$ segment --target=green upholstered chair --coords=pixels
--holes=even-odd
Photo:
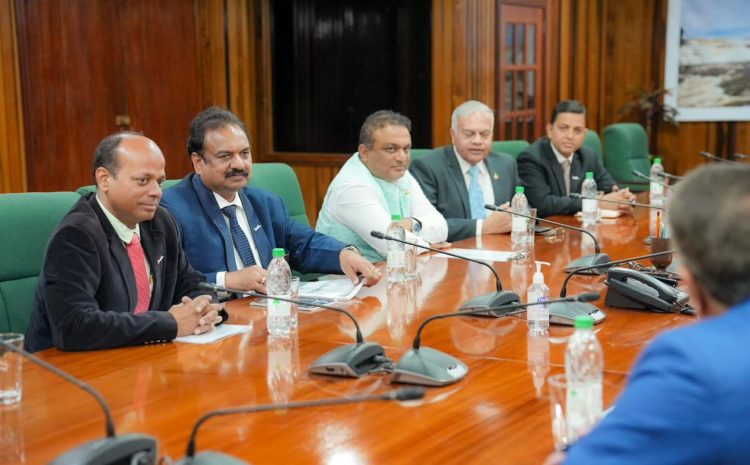
[[[599,157],[600,162],[604,162],[602,146],[601,140],[597,132],[593,130],[589,129],[586,134],[583,144],[587,148],[596,152]]]
[[[434,149],[420,149],[412,148],[410,151],[410,163],[419,158],[420,158],[433,150]]]
[[[46,248],[50,237],[62,218],[80,197],[76,192],[53,192],[51,193],[30,193],[0,194],[0,215],[3,225],[0,229],[0,303],[0,332],[25,332],[30,319],[36,284],[40,273]]]
[[[633,175],[631,171],[636,170],[648,174],[650,169],[650,163],[647,134],[642,126],[636,123],[616,123],[605,128],[603,133],[605,153],[605,166],[608,171],[621,187],[628,187],[635,192],[646,191],[649,187],[648,182]]]
[[[96,185],[87,185],[80,187],[75,191],[81,196],[96,190]],[[182,180],[180,179],[168,179],[163,182],[162,189],[166,189],[176,184]]]
[[[253,175],[249,185],[255,187],[261,188],[275,193],[282,198],[288,210],[288,214],[294,218],[297,222],[310,226],[309,219],[307,215],[304,200],[299,182],[295,172],[289,165],[282,163],[253,163]]]
[[[504,141],[492,141],[492,151],[512,155],[515,159],[524,149],[530,145],[528,141],[522,140],[508,140]]]

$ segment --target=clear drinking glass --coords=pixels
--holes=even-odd
[[[7,405],[13,405],[19,403],[22,397],[22,356],[6,347],[6,345],[11,346],[18,350],[23,350],[24,340],[24,335],[19,333],[0,333],[0,361],[0,404]]]

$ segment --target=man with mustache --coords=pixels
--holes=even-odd
[[[264,190],[247,186],[252,170],[251,148],[245,124],[230,111],[212,106],[199,114],[192,120],[187,148],[195,172],[188,175],[181,182],[164,192],[162,203],[173,215],[181,227],[184,247],[192,265],[205,274],[210,281],[229,288],[262,292],[266,292],[266,268],[271,261],[273,248],[287,249],[291,268],[304,273],[344,273],[356,283],[359,274],[363,275],[369,286],[381,279],[379,270],[362,257],[356,248],[319,233],[293,220],[279,196]]]
[[[383,260],[387,254],[387,241],[371,237],[370,232],[374,230],[385,232],[394,213],[402,216],[402,223],[407,231],[406,239],[427,245],[431,243],[443,248],[448,232],[448,227],[445,219],[428,200],[414,177],[408,172],[411,144],[411,121],[403,115],[387,110],[381,110],[370,115],[364,122],[360,132],[358,151],[343,166],[328,188],[316,227],[317,231],[330,235],[359,248],[367,259],[374,262]]]
[[[206,332],[226,317],[214,294],[200,291],[197,285],[206,279],[191,267],[180,244],[179,231],[172,217],[160,207],[161,185],[165,178],[165,160],[159,147],[150,139],[134,133],[118,133],[105,138],[96,149],[93,168],[97,191],[81,198],[64,218],[50,239],[37,289],[30,323],[26,333],[26,347],[32,352],[55,346],[62,350],[86,350],[165,342],[177,337]]]

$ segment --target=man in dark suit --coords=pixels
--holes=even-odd
[[[699,311],[700,321],[660,334],[641,354],[615,407],[594,429],[571,446],[566,454],[558,453],[548,459],[546,465],[609,464],[669,465],[698,464],[744,465],[750,463],[750,449],[746,446],[750,428],[747,394],[750,389],[750,359],[747,355],[747,341],[750,334],[750,243],[747,239],[750,227],[750,166],[703,165],[689,174],[672,193],[669,220],[672,237],[683,263],[680,273],[691,304]]]
[[[161,184],[165,178],[165,160],[158,146],[148,138],[132,133],[119,133],[103,139],[96,151],[93,169],[98,191],[82,197],[65,217],[50,239],[36,293],[31,321],[26,333],[27,350],[36,351],[55,346],[63,350],[85,350],[170,341],[176,337],[202,333],[209,330],[226,316],[220,305],[212,302],[216,296],[199,291],[198,284],[206,279],[191,267],[181,247],[177,226],[171,216],[159,206]]]
[[[525,185],[525,193],[531,206],[537,208],[537,214],[541,217],[556,215],[572,215],[582,210],[582,199],[568,196],[572,193],[581,193],[581,188],[586,172],[593,172],[598,190],[605,192],[604,198],[619,201],[633,201],[636,197],[626,189],[620,190],[613,179],[602,165],[596,153],[583,146],[586,130],[586,108],[577,101],[562,101],[554,107],[550,123],[546,125],[547,137],[540,138],[523,151],[517,158],[519,173]],[[612,209],[616,208],[625,213],[629,213],[633,208],[627,205],[617,205],[610,203],[603,203],[600,207]]]
[[[273,248],[283,248],[288,250],[291,268],[301,272],[344,273],[355,283],[361,273],[369,286],[376,283],[381,275],[379,270],[361,256],[358,250],[294,221],[288,214],[285,206],[279,196],[261,189],[246,187],[252,172],[251,149],[246,127],[239,118],[227,110],[212,106],[198,115],[192,120],[187,149],[195,171],[164,193],[161,204],[170,211],[180,225],[184,247],[192,265],[207,276],[210,281],[229,288],[266,292],[266,268],[271,261]]]
[[[512,219],[510,215],[498,212],[490,212],[484,208],[485,204],[508,206],[517,185],[521,185],[514,157],[506,154],[491,152],[494,121],[494,114],[490,108],[478,101],[467,101],[456,108],[452,116],[450,129],[452,145],[441,147],[412,162],[410,171],[419,183],[428,199],[446,219],[448,226],[448,242],[484,234],[505,233],[510,232]]]

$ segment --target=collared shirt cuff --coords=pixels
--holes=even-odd
[[[476,228],[475,235],[477,236],[481,236],[482,234],[483,219],[477,219],[476,224]],[[217,278],[218,280],[218,276],[217,274]]]

